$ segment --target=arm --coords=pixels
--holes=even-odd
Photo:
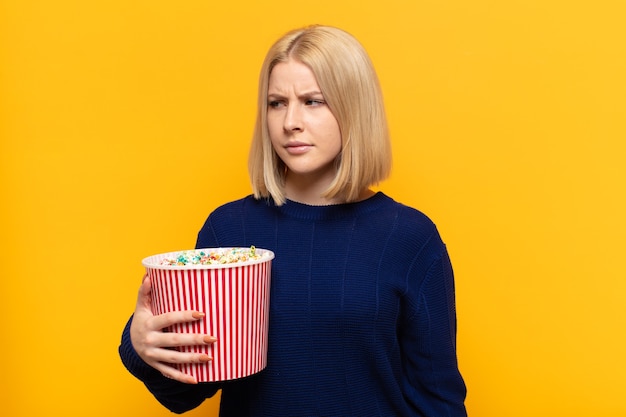
[[[450,417],[467,417],[465,405],[466,387],[458,368],[456,350],[456,319],[454,281],[452,268],[445,247],[440,257],[433,261],[419,287],[409,298],[408,314],[401,328],[400,341],[403,354],[403,381],[407,400],[425,416]]]
[[[161,330],[174,323],[201,319],[202,315],[190,311],[170,313],[154,316],[150,309],[150,279],[144,279],[139,292],[136,310],[123,331],[119,352],[122,362],[132,375],[141,380],[160,403],[173,412],[181,413],[194,408],[216,393],[219,388],[219,384],[197,384],[195,379],[177,370],[167,363],[183,363],[209,361],[210,357],[200,354],[179,352],[170,348],[175,346],[194,345],[205,343],[212,343],[214,339],[205,335],[184,335],[173,333],[166,333]]]

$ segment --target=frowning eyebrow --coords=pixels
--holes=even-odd
[[[298,98],[303,99],[315,97],[323,97],[323,95],[320,91],[316,90],[311,90],[313,91],[308,91],[298,94]],[[284,95],[276,92],[268,92],[268,98],[275,99],[284,99],[288,97]]]

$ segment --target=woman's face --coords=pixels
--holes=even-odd
[[[287,179],[308,183],[314,182],[319,185],[329,185],[336,173],[335,160],[341,150],[341,135],[338,123],[325,101],[315,77],[309,67],[297,61],[291,59],[287,62],[276,64],[269,77],[267,121],[270,137],[274,149],[287,168]]]

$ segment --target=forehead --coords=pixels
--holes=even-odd
[[[288,61],[279,63],[274,66],[269,77],[268,93],[293,91],[300,92],[306,90],[319,90],[319,86],[316,77],[309,67],[299,61],[290,58]]]

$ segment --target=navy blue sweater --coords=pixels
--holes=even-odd
[[[265,370],[247,378],[220,383],[183,384],[166,378],[143,362],[133,349],[126,325],[120,347],[122,361],[131,373],[141,380],[163,405],[177,413],[187,411],[222,389],[220,417],[269,416],[275,417],[316,416],[403,416],[466,417],[464,402],[466,389],[457,365],[455,300],[453,274],[447,251],[433,223],[419,211],[398,203],[381,192],[362,202],[327,206],[311,206],[289,201],[279,208],[270,202],[249,197],[222,206],[211,214],[199,233],[196,247],[254,246],[274,251],[276,256],[272,264],[268,364]]]

